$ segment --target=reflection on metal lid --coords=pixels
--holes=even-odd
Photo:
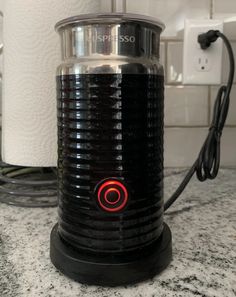
[[[85,14],[72,17],[62,20],[56,24],[55,28],[57,31],[66,26],[76,25],[80,24],[82,25],[96,23],[114,23],[125,22],[129,21],[138,22],[144,23],[160,27],[162,31],[163,29],[164,31],[165,26],[161,21],[155,18],[143,15],[126,13],[111,13],[103,14],[99,13],[101,14]]]

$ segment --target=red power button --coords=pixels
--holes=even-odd
[[[102,209],[108,212],[118,212],[122,210],[126,205],[128,201],[128,192],[126,188],[123,183],[117,180],[113,179],[105,179],[107,180],[101,182],[98,186],[96,191],[98,204]]]

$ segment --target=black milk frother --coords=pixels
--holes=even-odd
[[[171,243],[171,232],[163,220],[163,136],[164,80],[163,68],[159,61],[159,50],[160,34],[164,25],[155,19],[133,14],[114,13],[110,14],[86,15],[70,18],[59,22],[56,27],[61,39],[63,63],[58,67],[57,74],[58,138],[59,214],[58,224],[53,228],[51,235],[51,259],[54,265],[65,274],[79,282],[100,285],[113,286],[138,282],[152,277],[161,271],[170,263],[172,254]]]

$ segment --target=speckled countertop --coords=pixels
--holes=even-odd
[[[59,297],[152,297],[178,297],[182,296],[229,297],[236,296],[236,170],[225,169],[220,171],[218,179],[212,182],[200,183],[195,179],[191,182],[179,201],[164,216],[172,231],[173,239],[173,260],[168,268],[160,275],[149,281],[132,286],[113,288],[89,287],[72,281],[58,272],[51,263],[49,257],[49,238],[51,229],[56,221],[57,216],[56,209],[25,209],[0,204],[0,297],[37,297],[41,296],[46,297],[54,296]],[[184,174],[166,176],[165,182],[167,198],[174,191]]]

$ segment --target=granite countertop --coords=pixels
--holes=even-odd
[[[59,297],[164,297],[196,296],[215,297],[231,297],[236,296],[236,170],[225,169],[220,171],[218,178],[214,181],[201,183],[194,178],[177,203],[165,214],[165,220],[171,228],[173,239],[173,260],[168,268],[163,273],[151,280],[132,286],[112,288],[106,288],[82,285],[69,279],[57,271],[51,263],[49,257],[49,240],[50,232],[57,219],[57,212],[55,208],[41,209],[27,209],[0,204],[0,297],[37,297],[41,296],[46,297],[54,296]],[[165,178],[165,191],[167,197],[175,190],[185,173],[173,173]]]

